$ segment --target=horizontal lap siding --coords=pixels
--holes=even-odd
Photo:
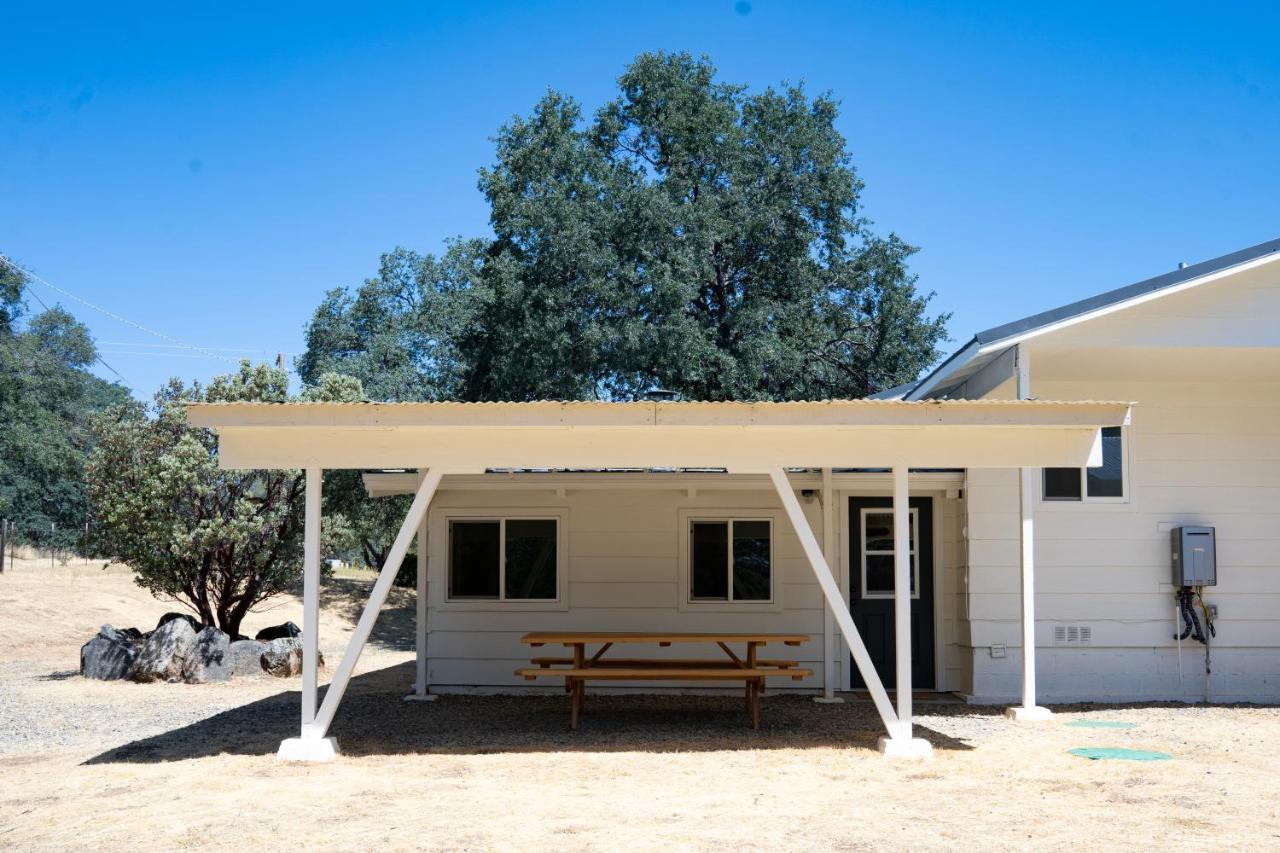
[[[1036,542],[1038,685],[1043,701],[1204,698],[1203,646],[1192,641],[1182,643],[1182,678],[1178,675],[1173,588],[1170,582],[1169,528],[1181,524],[1211,524],[1217,529],[1219,583],[1204,596],[1219,607],[1210,692],[1213,699],[1280,701],[1280,510],[1280,411],[1275,384],[1224,380],[1216,383],[1139,382],[1035,383],[1035,393],[1042,398],[1126,399],[1137,402],[1128,434],[1129,500],[1125,504],[1036,502]],[[968,472],[969,587],[975,693],[979,699],[1002,700],[1018,697],[1020,665],[1017,485],[1015,471],[982,470]],[[1093,639],[1089,647],[1054,647],[1054,625],[1090,625]],[[1006,658],[991,658],[991,644],[1008,646]]]
[[[691,497],[674,485],[670,490],[570,490],[561,497],[552,487],[545,491],[441,492],[431,513],[447,513],[449,509],[518,508],[559,508],[567,510],[568,610],[514,611],[498,605],[483,610],[435,609],[430,613],[429,679],[433,687],[486,689],[551,685],[546,681],[529,682],[513,674],[533,656],[558,656],[568,652],[562,646],[533,649],[518,642],[523,633],[536,630],[775,632],[807,634],[811,641],[799,647],[767,646],[764,655],[796,660],[816,674],[798,683],[789,679],[770,680],[775,689],[821,687],[822,594],[784,514],[775,522],[775,583],[781,606],[764,609],[680,611],[679,549],[683,546],[679,518],[680,510],[733,510],[745,515],[761,511],[776,512],[777,498],[773,492],[701,491]],[[713,657],[722,654],[715,646],[694,645],[661,649],[653,645],[614,647],[616,656]],[[816,533],[821,536],[819,503],[801,503]],[[640,687],[684,686],[653,682]],[[433,567],[430,577],[437,578],[440,567]],[[733,688],[729,683],[711,689]]]

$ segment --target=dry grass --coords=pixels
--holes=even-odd
[[[318,848],[549,849],[955,849],[1104,849],[1158,845],[1226,850],[1280,848],[1280,710],[1273,708],[1064,708],[1052,724],[1016,726],[987,709],[940,705],[922,707],[921,734],[934,742],[937,757],[925,763],[886,763],[873,750],[877,722],[867,705],[817,706],[800,697],[767,697],[762,731],[746,730],[738,698],[590,696],[582,731],[568,734],[562,697],[449,697],[427,705],[400,702],[409,680],[411,595],[400,595],[388,608],[333,728],[346,754],[332,766],[281,765],[272,757],[276,744],[296,731],[298,682],[263,679],[199,686],[88,682],[73,675],[78,647],[102,622],[148,626],[169,607],[136,590],[125,571],[67,566],[50,572],[47,563],[0,575],[0,848],[194,848],[259,849],[274,843]],[[358,610],[362,581],[342,579],[327,588],[321,647],[335,661]],[[1070,746],[1126,746],[1169,751],[1175,760],[1148,764],[1084,761],[1065,754]],[[1134,721],[1129,730],[1073,729],[1061,722],[1080,716]],[[248,622],[250,630],[300,615],[296,599]]]

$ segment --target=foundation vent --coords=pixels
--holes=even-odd
[[[1054,629],[1054,644],[1061,646],[1091,645],[1092,630],[1090,626],[1064,625],[1056,625]]]

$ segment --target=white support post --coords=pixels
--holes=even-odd
[[[885,754],[919,756],[931,755],[932,746],[926,740],[913,738],[911,613],[913,562],[911,551],[911,516],[909,502],[909,469],[904,463],[893,466],[893,491],[892,508],[894,527],[894,598],[896,682],[895,692],[897,703],[898,730],[889,738],[881,738],[880,747]]]
[[[846,602],[844,601],[836,581],[802,510],[785,472],[779,467],[767,471],[823,593],[848,646],[875,706],[889,734],[894,737],[898,731],[898,720],[886,692],[854,623]],[[891,753],[882,747],[882,752]]]
[[[305,469],[304,509],[303,622],[302,645],[301,737],[283,741],[278,755],[286,760],[331,761],[337,752],[336,740],[325,736],[317,727],[319,599],[322,518],[321,511],[321,491],[323,471],[316,466]]]
[[[278,756],[288,760],[330,760],[336,750],[336,743],[326,735],[356,665],[394,580],[398,569],[439,485],[442,475],[438,469],[430,469],[423,479],[372,590],[368,600],[309,731],[299,738],[282,742]],[[331,744],[327,756],[318,750],[316,745],[321,742]]]
[[[1034,501],[1036,484],[1035,469],[1022,467],[1019,471],[1021,601],[1022,667],[1022,705],[1006,709],[1006,716],[1017,721],[1043,721],[1052,717],[1049,709],[1036,705],[1036,656],[1034,578]],[[1029,355],[1024,345],[1018,344],[1015,354],[1016,391],[1018,399],[1031,399]]]
[[[836,635],[835,618],[831,606],[825,606],[823,610],[823,633],[822,637],[823,669],[823,694],[813,701],[825,704],[843,703],[843,699],[835,696],[834,692],[839,671],[837,666],[839,657]],[[821,498],[823,529],[823,554],[828,566],[835,565],[836,520],[837,518],[831,468],[823,468]]]
[[[405,697],[405,701],[435,701],[436,695],[428,692],[428,636],[429,622],[427,576],[427,520],[424,516],[417,533],[417,567],[415,614],[416,652],[415,667],[415,679],[412,692]]]

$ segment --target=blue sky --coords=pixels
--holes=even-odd
[[[501,122],[527,111],[548,86],[572,94],[591,110],[613,94],[616,75],[641,50],[684,50],[710,55],[726,79],[758,88],[790,79],[835,95],[844,104],[840,125],[865,184],[864,211],[882,232],[893,231],[922,248],[913,266],[960,340],[988,326],[1280,235],[1280,5],[1266,4],[823,3],[709,0],[695,3],[263,4],[190,12],[176,6],[7,4],[0,68],[0,250],[71,293],[145,327],[232,358],[302,350],[303,325],[326,289],[357,284],[376,269],[378,255],[398,245],[433,252],[450,236],[484,234],[488,211],[475,187],[476,169],[492,160],[491,138]],[[170,375],[204,379],[232,364],[185,351],[37,285],[41,299],[61,302],[91,326],[109,362],[139,395],[149,395]]]

